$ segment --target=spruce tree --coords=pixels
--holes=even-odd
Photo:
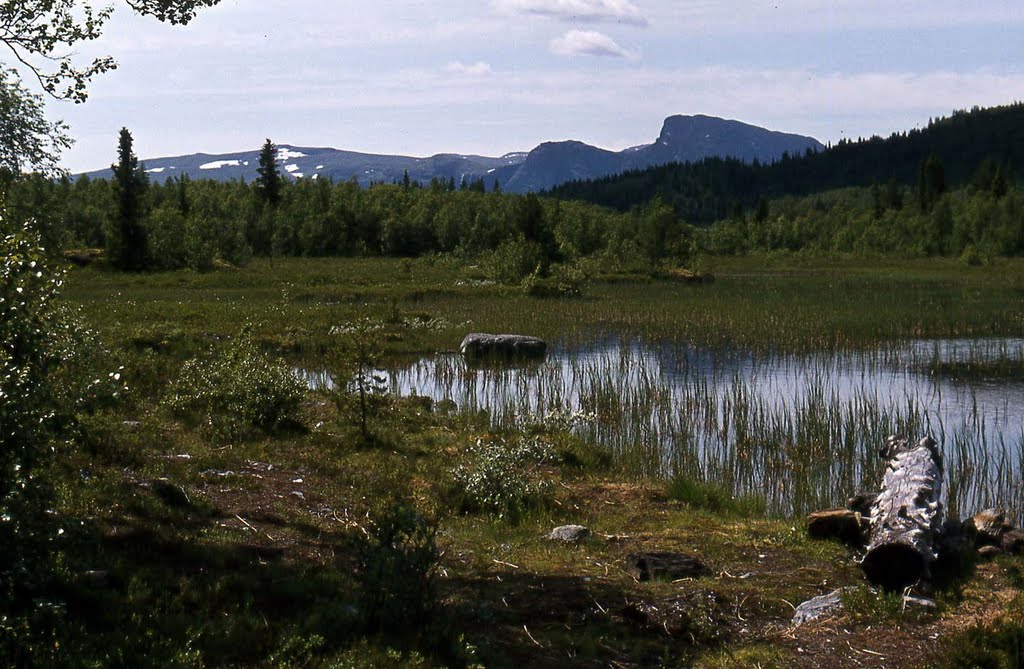
[[[118,163],[111,166],[114,174],[113,185],[116,202],[115,222],[107,237],[108,260],[117,268],[129,271],[140,271],[146,268],[147,254],[146,236],[142,223],[144,212],[144,199],[148,181],[144,171],[133,151],[133,139],[127,128],[122,128],[119,136]]]
[[[256,188],[262,200],[270,206],[276,206],[281,196],[282,180],[277,168],[277,148],[268,137],[262,147],[259,156],[258,175],[256,183]]]

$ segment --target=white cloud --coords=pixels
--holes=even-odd
[[[544,16],[562,21],[583,22],[615,22],[643,26],[647,26],[647,21],[637,6],[628,0],[497,0],[497,6],[506,11],[523,14]]]
[[[457,61],[453,61],[446,66],[446,71],[453,74],[477,77],[482,77],[492,74],[492,69],[490,65],[481,61],[471,64],[467,64]]]
[[[568,56],[584,55],[601,56],[635,59],[639,57],[638,53],[627,50],[605,34],[595,31],[586,31],[575,29],[569,31],[564,35],[551,41],[550,46],[551,52],[557,55]]]

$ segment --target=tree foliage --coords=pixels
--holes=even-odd
[[[67,134],[67,126],[60,121],[50,122],[45,117],[41,98],[25,89],[14,71],[0,68],[0,171],[5,174],[5,180],[27,171],[39,172],[47,176],[54,176],[61,172],[57,160],[62,151],[71,146],[72,141]]]
[[[7,46],[13,57],[31,73],[45,92],[55,97],[82,103],[88,96],[88,83],[97,75],[115,68],[117,63],[110,57],[98,57],[83,63],[76,59],[75,46],[98,39],[106,22],[112,14],[113,7],[96,8],[87,0],[3,0],[0,4],[0,42]],[[174,24],[185,24],[194,17],[197,9],[217,4],[218,0],[125,0],[134,11]]]
[[[17,174],[24,170],[38,170],[49,173],[58,171],[57,162],[62,151],[71,144],[63,122],[46,122],[40,100],[23,85],[19,71],[5,66],[15,63],[46,95],[79,103],[87,100],[89,83],[98,75],[116,68],[115,60],[107,55],[84,60],[77,57],[77,47],[100,38],[105,22],[112,16],[113,7],[96,7],[88,0],[0,0],[0,43],[6,46],[11,62],[0,61],[0,169]],[[172,24],[184,24],[192,19],[198,9],[215,5],[220,0],[126,0],[127,5],[135,11]]]

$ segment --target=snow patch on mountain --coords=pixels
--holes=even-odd
[[[294,151],[285,147],[279,148],[276,155],[276,161],[284,162],[293,159],[306,157],[308,155],[299,151]]]
[[[205,163],[199,166],[199,169],[204,170],[208,170],[219,169],[223,167],[231,166],[236,167],[240,166],[241,161],[237,159],[230,160],[221,160]]]

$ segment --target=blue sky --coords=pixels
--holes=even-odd
[[[768,2],[714,2],[702,0],[481,0],[345,2],[314,0],[225,0],[182,29],[135,16],[121,3],[102,40],[80,49],[82,55],[111,54],[121,66],[97,79],[84,106],[51,101],[48,113],[69,123],[77,142],[62,161],[73,172],[105,167],[115,159],[118,129],[129,127],[141,158],[201,152],[217,154],[258,148],[267,136],[278,143],[411,155],[451,152],[496,155],[531,148],[545,140],[576,139],[614,150],[654,140],[666,115],[707,113],[830,141],[908,129],[956,109],[1024,101],[1024,4],[1018,0],[969,3],[958,1],[803,0]]]

